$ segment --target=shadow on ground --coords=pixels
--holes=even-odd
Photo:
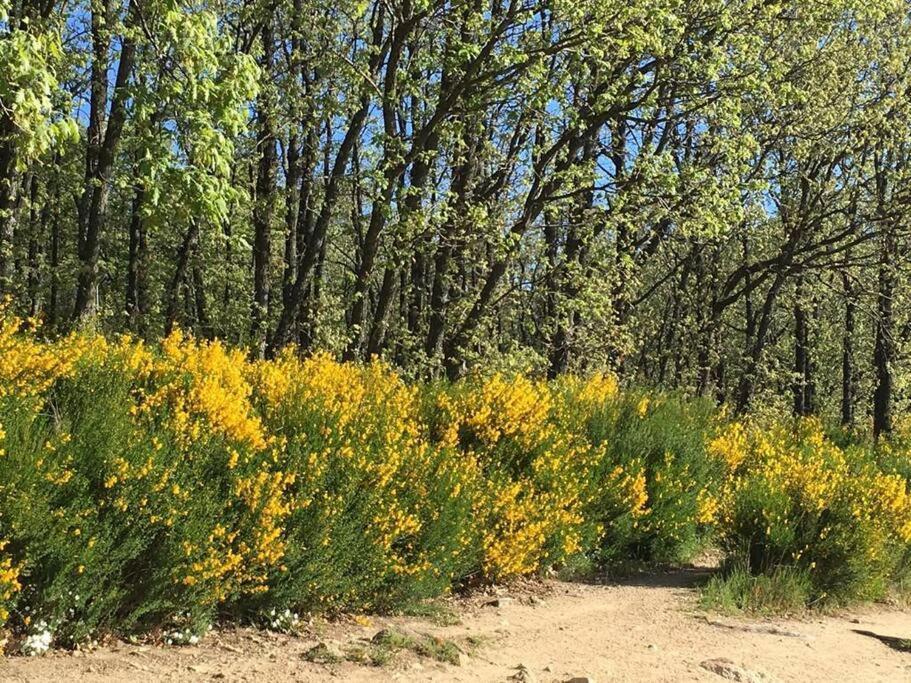
[[[664,570],[652,569],[640,572],[634,571],[617,575],[601,575],[574,577],[565,579],[572,583],[580,583],[594,585],[607,585],[656,588],[695,588],[703,586],[719,570],[715,567],[695,566],[669,568]]]
[[[879,641],[894,650],[905,653],[911,653],[911,639],[881,635],[868,630],[851,629],[854,633],[875,639]]]

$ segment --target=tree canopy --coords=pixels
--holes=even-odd
[[[831,413],[848,425],[871,416],[876,433],[890,430],[908,390],[909,155],[911,151],[911,4],[904,0],[463,0],[0,0],[0,291],[17,311],[41,319],[48,335],[85,326],[155,338],[179,326],[199,336],[225,338],[262,357],[293,343],[304,353],[324,348],[352,361],[380,355],[412,376],[459,375],[482,364],[551,374],[609,368],[627,380],[711,395],[739,410],[783,404],[798,414]]]

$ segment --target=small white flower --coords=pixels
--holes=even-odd
[[[35,656],[43,654],[50,649],[50,645],[53,639],[53,635],[45,621],[41,621],[35,625],[36,631],[30,634],[25,640],[22,645],[22,650],[24,654],[31,656]]]

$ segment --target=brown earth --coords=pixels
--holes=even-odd
[[[310,623],[296,637],[248,629],[224,629],[213,632],[196,647],[168,647],[117,643],[86,652],[0,658],[0,681],[270,681],[516,681],[563,681],[586,676],[595,681],[789,681],[911,681],[911,656],[903,639],[911,637],[911,613],[878,606],[832,616],[771,620],[722,618],[699,611],[695,586],[707,571],[691,569],[601,585],[552,581],[500,589],[500,597],[479,595],[448,603],[459,623],[446,625],[423,618],[407,617]],[[350,662],[320,664],[309,661],[307,653],[320,641],[344,653],[371,647],[370,641],[381,628],[422,638],[426,633],[465,652],[456,666],[403,649],[381,666]]]

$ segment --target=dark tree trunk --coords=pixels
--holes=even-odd
[[[366,94],[361,96],[358,109],[352,115],[345,135],[338,149],[331,173],[327,177],[326,188],[319,214],[301,253],[296,276],[290,292],[289,306],[284,307],[268,348],[270,355],[289,342],[295,324],[299,318],[305,293],[315,265],[322,257],[326,235],[340,189],[340,182],[347,168],[355,146],[362,132],[371,108],[371,97]],[[370,59],[369,72],[374,73],[384,57],[384,51],[379,49],[383,42],[385,15],[385,7],[381,6],[374,21],[372,43],[377,48]],[[326,143],[331,145],[331,137]]]
[[[683,293],[686,292],[694,258],[691,254],[686,257],[680,277],[672,294],[672,303],[665,336],[659,338],[660,344],[658,350],[660,357],[658,376],[658,385],[665,385],[668,361],[673,357],[675,370],[674,377],[675,386],[679,379],[681,346],[678,333],[684,307],[683,301]]]
[[[147,259],[147,236],[146,225],[142,215],[144,200],[144,188],[138,183],[134,191],[129,229],[129,241],[126,298],[126,310],[129,321],[129,328],[136,334],[144,335],[146,331],[145,315],[147,311],[147,285],[146,281]]]
[[[109,117],[96,152],[90,139],[85,188],[83,193],[78,248],[80,262],[73,318],[77,320],[94,314],[97,294],[98,263],[110,189],[110,177],[127,114],[128,83],[132,73],[135,56],[135,44],[127,33],[123,40],[117,71]],[[106,94],[106,85],[103,89],[99,81],[107,79],[106,39],[104,39],[104,58],[96,69],[95,61],[101,59],[100,50],[96,49],[92,78],[93,104],[90,119],[101,117],[104,106],[103,100],[95,101],[95,89]],[[133,15],[136,11],[134,0],[131,0],[128,10],[127,26],[133,25]]]
[[[199,234],[199,224],[197,220],[192,220],[190,226],[185,234],[177,255],[175,270],[167,291],[166,299],[165,334],[171,334],[177,322],[180,303],[181,288],[185,282],[190,259],[196,247]]]
[[[296,273],[298,257],[297,253],[298,237],[297,233],[300,211],[299,207],[300,195],[300,167],[301,163],[298,136],[292,133],[288,143],[287,160],[285,221],[284,258],[282,281],[282,301],[284,305],[288,302]]]
[[[551,218],[546,211],[545,237],[549,272],[545,283],[547,287],[547,314],[550,325],[550,336],[547,341],[548,359],[548,375],[552,378],[568,371],[570,364],[572,340],[579,316],[575,304],[581,291],[578,282],[584,254],[587,248],[591,233],[588,227],[589,215],[594,203],[595,189],[593,185],[580,189],[568,212],[565,230],[562,264],[559,259],[561,232],[556,216]],[[576,162],[582,173],[587,173],[595,160],[599,150],[593,138],[584,144]]]
[[[271,226],[275,196],[276,172],[276,143],[272,109],[271,92],[267,91],[260,96],[258,115],[259,127],[257,142],[259,157],[256,184],[256,199],[253,218],[254,226],[253,267],[254,285],[251,332],[251,338],[254,356],[260,357],[264,355],[267,343],[266,333],[269,314],[270,290]],[[271,74],[274,48],[271,20],[267,20],[261,34],[263,49],[263,68],[266,74]]]
[[[209,314],[202,268],[198,261],[198,255],[197,253],[192,269],[192,277],[195,306],[195,313],[199,334],[206,339],[211,339],[213,336],[212,324]]]
[[[345,352],[345,359],[352,360],[358,356],[364,335],[369,333],[372,342],[376,343],[383,332],[377,328],[385,327],[385,316],[388,309],[388,300],[394,288],[394,281],[387,283],[388,278],[384,275],[386,301],[384,310],[378,311],[372,331],[365,330],[367,315],[367,294],[380,245],[381,235],[386,225],[392,202],[400,178],[407,167],[395,158],[400,134],[397,126],[398,104],[397,87],[398,67],[404,48],[408,29],[403,28],[407,24],[400,24],[393,33],[384,79],[382,114],[386,141],[380,166],[383,170],[382,192],[373,201],[370,220],[363,244],[355,279],[355,290],[348,317],[353,336]]]
[[[50,329],[55,329],[58,323],[60,275],[60,257],[61,239],[60,216],[60,201],[61,195],[59,178],[55,183],[53,216],[50,220],[49,271],[50,282],[47,309],[47,322]]]
[[[295,130],[289,136],[286,156],[287,166],[285,186],[285,226],[284,265],[282,277],[282,307],[288,306],[297,269],[298,249],[301,240],[298,234],[301,215],[302,190],[301,185],[302,166],[307,160],[306,156],[302,157],[300,146],[302,136]],[[290,73],[296,84],[302,80],[302,68],[300,50],[300,31],[303,18],[302,0],[294,0],[293,5],[290,65]],[[305,123],[301,125],[304,140],[310,135]]]
[[[854,425],[855,419],[854,409],[856,392],[855,381],[854,356],[854,339],[856,324],[856,310],[855,293],[848,274],[842,273],[843,289],[845,296],[845,318],[842,342],[842,385],[841,408],[841,421],[842,425],[849,427]]]
[[[35,175],[31,181],[30,202],[30,227],[29,231],[26,269],[27,273],[27,289],[29,305],[29,315],[34,317],[39,314],[41,306],[40,290],[41,282],[41,272],[40,267],[42,236],[43,228],[46,223],[47,214],[49,207],[49,202],[45,200],[43,210],[39,212],[39,179]]]
[[[893,366],[895,354],[893,302],[896,284],[895,279],[895,238],[891,230],[887,228],[882,238],[879,269],[874,359],[876,382],[873,405],[873,424],[874,434],[877,438],[891,433],[893,427],[892,406],[893,384]]]
[[[15,127],[10,116],[6,112],[5,108],[0,107],[0,297],[12,293],[12,267],[14,255],[13,243],[17,214],[16,210],[19,178],[16,170]]]
[[[794,379],[793,392],[794,400],[793,411],[795,416],[804,417],[814,413],[811,363],[809,345],[809,329],[808,316],[803,299],[804,295],[803,276],[797,278],[796,286],[794,312],[795,330],[794,335],[795,349],[794,362]]]
[[[394,279],[397,272],[402,274],[400,293],[402,300],[401,311],[407,315],[406,322],[408,332],[415,334],[419,328],[424,304],[424,296],[426,263],[424,255],[426,244],[419,240],[415,247],[410,266],[410,292],[406,290],[407,268],[398,268],[393,265],[387,266],[382,283],[369,339],[367,353],[368,357],[378,353],[387,329],[387,319],[394,290]],[[417,229],[416,221],[421,214],[425,191],[430,173],[430,167],[424,155],[419,155],[411,169],[410,178],[410,186],[402,202],[403,208],[401,223],[407,228]],[[428,143],[428,152],[435,150],[438,144],[438,135],[432,135]],[[396,244],[397,249],[402,249],[401,239]],[[417,127],[417,122],[413,120],[413,125]]]
[[[748,408],[752,400],[755,390],[758,372],[765,348],[777,298],[786,278],[785,271],[779,271],[776,276],[767,294],[761,310],[747,366],[742,375],[738,386],[737,401],[737,414],[743,414]]]
[[[452,190],[455,194],[454,207],[440,233],[438,247],[434,258],[429,307],[430,311],[427,334],[424,347],[427,356],[433,358],[439,351],[445,328],[445,318],[450,285],[449,280],[450,276],[449,271],[460,226],[459,221],[470,200],[470,189],[474,168],[470,161],[477,146],[477,140],[474,136],[464,141],[465,155],[453,169]]]
[[[399,271],[390,266],[385,269],[382,283],[377,300],[373,324],[368,341],[366,357],[369,359],[381,353],[386,333],[386,322],[389,310],[395,295],[395,284]]]
[[[348,326],[354,333],[346,349],[344,358],[350,361],[358,357],[363,338],[368,300],[367,294],[380,244],[380,236],[386,221],[386,213],[394,195],[394,187],[397,174],[389,172],[384,174],[385,187],[381,197],[375,199],[368,228],[365,235],[355,276],[354,290],[352,298],[352,303],[347,315]]]
[[[701,296],[708,286],[708,275],[706,271],[706,245],[697,245],[698,250],[695,261],[695,273],[698,301],[696,305],[695,318],[698,331],[697,361],[696,366],[696,391],[699,396],[705,396],[709,390],[711,379],[711,325],[706,314],[704,300]]]
[[[298,320],[298,336],[300,340],[300,351],[309,351],[317,341],[319,332],[319,317],[326,256],[326,242],[323,241],[317,260],[314,266],[313,278]]]

